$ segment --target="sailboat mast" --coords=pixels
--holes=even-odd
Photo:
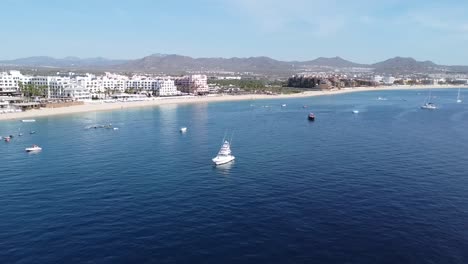
[[[226,138],[227,132],[226,130],[225,133],[223,137],[222,144],[224,144]]]
[[[231,137],[229,143],[231,147],[232,145],[232,143],[234,132],[232,132]]]

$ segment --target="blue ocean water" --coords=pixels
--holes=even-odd
[[[433,90],[434,101],[441,107],[435,111],[418,109],[427,94],[426,90],[367,92],[308,98],[260,100],[189,105],[165,105],[157,107],[41,118],[34,123],[0,122],[0,135],[25,133],[8,143],[0,142],[0,263],[468,263],[468,103],[455,104],[456,90]],[[236,159],[234,163],[214,168],[210,160],[217,152],[226,131],[234,132],[232,149]],[[120,130],[85,129],[95,123],[111,123]],[[24,148],[33,144],[43,147],[42,153],[26,154]],[[309,111],[317,115],[315,123],[307,120]],[[181,126],[189,127],[186,134],[178,133]],[[388,98],[384,101],[376,100],[379,96]]]

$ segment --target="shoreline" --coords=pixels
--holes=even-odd
[[[414,90],[431,88],[440,89],[445,89],[468,88],[468,86],[434,85],[421,85],[403,86],[363,87],[357,87],[339,90],[323,91],[306,91],[301,93],[293,94],[268,95],[262,94],[234,95],[223,95],[196,97],[172,98],[154,98],[153,100],[128,102],[100,103],[86,103],[82,105],[57,108],[46,108],[30,110],[24,112],[0,114],[0,121],[13,120],[19,120],[27,118],[31,118],[62,115],[75,114],[88,112],[107,111],[119,110],[133,108],[151,107],[169,104],[188,104],[201,103],[220,102],[235,101],[254,100],[277,99],[283,99],[309,97],[340,94],[356,92],[381,91],[398,90]]]

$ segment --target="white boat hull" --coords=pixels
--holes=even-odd
[[[234,156],[230,155],[228,156],[218,156],[212,159],[212,160],[215,165],[219,165],[228,163],[234,160],[235,158]]]
[[[432,110],[434,110],[438,108],[434,106],[433,106],[421,106],[421,109]]]
[[[25,151],[28,152],[37,152],[42,150],[42,148],[38,147],[33,147],[29,148],[26,148]]]

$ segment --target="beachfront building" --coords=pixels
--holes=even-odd
[[[107,94],[118,93],[122,93],[127,89],[127,85],[128,77],[126,76],[107,72],[106,71],[105,76],[103,76],[101,80],[102,84],[102,88]]]
[[[393,85],[395,81],[395,77],[391,76],[385,76],[383,79],[383,83],[387,85]]]
[[[188,76],[180,77],[175,80],[175,83],[178,89],[183,93],[196,94],[200,95],[209,93],[209,88],[207,82],[207,76],[205,75],[190,75]]]
[[[128,90],[134,93],[142,93],[151,94],[157,85],[157,81],[156,79],[144,76],[135,75],[127,81],[127,90]]]
[[[0,72],[0,95],[16,95],[20,93],[19,88],[19,83],[22,82],[25,76],[24,76],[18,71],[10,70],[12,71],[6,72]]]
[[[114,95],[123,93],[159,96],[175,96],[181,94],[173,78],[165,76],[152,76],[136,75],[131,77],[107,72],[101,76],[97,76],[93,74],[75,74],[71,73],[65,74],[58,73],[53,76],[31,76],[23,75],[18,71],[10,71],[8,72],[0,72],[0,95],[12,95],[21,94],[21,87],[24,85],[32,85],[44,89],[44,94],[46,98],[55,99],[88,100],[88,98],[97,99],[103,99],[110,98]],[[181,89],[196,94],[205,94],[209,92],[206,75],[192,75],[178,79]]]
[[[70,77],[47,77],[48,86],[47,93],[47,97],[53,99],[62,99],[67,97],[65,93],[65,90],[70,88],[71,82]]]
[[[381,83],[383,81],[383,77],[379,75],[375,75],[373,79],[375,83],[376,82],[377,83]]]
[[[153,89],[153,95],[158,96],[175,96],[180,94],[180,92],[178,91],[174,80],[169,78],[162,78],[157,80],[154,88]]]
[[[18,90],[18,85],[15,81],[12,75],[7,72],[2,72],[0,75],[0,94],[4,95],[16,93]]]
[[[110,97],[113,94],[119,93],[123,93],[127,89],[127,85],[128,77],[121,75],[107,72],[102,76],[97,76],[93,74],[86,73],[85,75],[72,77],[72,81],[78,85],[88,90],[89,93],[92,98],[97,98],[102,99]]]
[[[91,100],[91,95],[90,90],[76,83],[72,83],[64,89],[64,97],[62,98],[70,99],[74,101],[87,101]]]

